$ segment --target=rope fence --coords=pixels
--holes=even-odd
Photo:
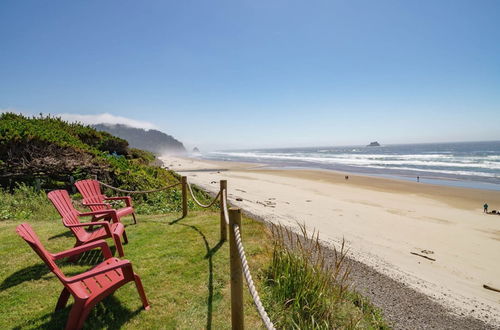
[[[229,217],[227,203],[227,191],[225,188],[223,191],[223,197],[222,201],[224,217],[224,222],[225,220],[226,225],[229,225]]]
[[[262,304],[260,297],[254,283],[249,267],[241,235],[241,210],[233,207],[228,213],[227,192],[227,187],[220,191],[223,209],[224,225],[229,225],[231,230],[230,240],[231,282],[232,329],[243,329],[243,296],[240,272],[244,277],[249,291],[261,319],[268,330],[275,330],[274,326]],[[239,263],[234,259],[238,258]],[[236,308],[236,313],[232,310]],[[236,299],[240,301],[232,301]]]
[[[113,190],[118,192],[130,194],[145,194],[157,192],[169,189],[182,184],[181,183],[181,182],[176,183],[171,185],[156,189],[151,190],[137,191],[126,190],[112,186],[100,181],[98,181],[101,185],[105,187]]]
[[[215,204],[218,200],[221,194],[221,192],[219,191],[212,201],[208,204],[207,205],[203,204],[197,200],[193,192],[191,185],[188,183],[187,182],[187,186],[189,190],[191,196],[194,202],[199,206],[203,208],[209,208]]]
[[[258,312],[267,329],[270,330],[275,330],[275,328],[263,306],[256,288],[251,275],[246,257],[244,248],[241,237],[240,229],[239,225],[234,224],[233,227],[234,234],[243,272],[248,288]]]
[[[187,191],[195,203],[202,208],[209,208],[219,201],[221,210],[220,215],[221,237],[221,241],[227,240],[227,227],[230,226],[230,250],[231,272],[231,301],[232,329],[244,329],[243,304],[243,286],[242,282],[244,277],[249,291],[260,317],[268,330],[274,330],[276,329],[263,306],[251,274],[246,256],[241,234],[241,210],[237,208],[228,209],[227,192],[227,180],[220,180],[220,190],[209,204],[203,204],[196,198],[191,186],[188,182],[186,176],[182,176],[180,182],[167,186],[156,189],[139,191],[135,191],[127,190],[115,187],[100,181],[97,181],[103,186],[118,192],[130,194],[147,194],[166,190],[181,185],[182,187],[182,195],[183,217],[187,216],[188,211],[187,202]]]

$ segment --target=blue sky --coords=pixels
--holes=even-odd
[[[33,114],[50,113],[91,122],[103,118],[145,127],[154,127],[173,135],[191,147],[196,145],[204,149],[363,144],[375,140],[385,143],[405,143],[479,140],[500,140],[500,1],[384,1],[259,1],[19,1],[1,0],[0,8],[0,109]]]

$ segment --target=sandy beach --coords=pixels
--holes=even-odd
[[[321,239],[328,245],[337,245],[345,238],[352,258],[424,294],[462,316],[472,316],[494,325],[500,324],[500,293],[484,289],[483,284],[500,289],[500,216],[483,214],[482,206],[486,200],[492,209],[500,209],[500,192],[440,186],[349,174],[349,180],[344,179],[345,174],[331,171],[266,169],[263,165],[227,162],[218,162],[176,157],[162,157],[166,166],[188,177],[189,182],[213,192],[217,192],[220,179],[228,180],[229,199],[232,204],[266,220],[294,227],[299,223],[305,223],[308,228],[319,230]]]

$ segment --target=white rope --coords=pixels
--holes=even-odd
[[[242,242],[241,237],[239,226],[235,224],[233,227],[233,230],[235,235],[235,239],[242,266],[244,276],[246,280],[248,288],[261,318],[265,325],[268,330],[275,330],[275,328],[263,306],[253,281],[249,268],[244,249]]]
[[[220,195],[220,190],[218,193],[215,197],[210,204],[207,205],[203,204],[197,200],[193,192],[190,184],[188,182],[187,184],[188,188],[191,196],[196,204],[203,208],[208,208],[215,204],[215,203],[218,199]]]
[[[224,218],[227,225],[229,225],[229,218],[227,204],[227,191],[225,188],[223,191],[223,208]]]
[[[157,192],[171,188],[181,184],[180,182],[172,185],[156,189],[152,190],[140,191],[132,191],[119,188],[109,185],[100,181],[98,181],[101,185],[116,191],[124,193],[133,194],[143,194]]]

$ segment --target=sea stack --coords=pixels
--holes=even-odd
[[[192,151],[194,153],[200,153],[200,150],[196,147],[194,147]]]
[[[376,141],[375,141],[373,142],[372,142],[368,145],[366,146],[371,147],[376,147],[381,145]]]

